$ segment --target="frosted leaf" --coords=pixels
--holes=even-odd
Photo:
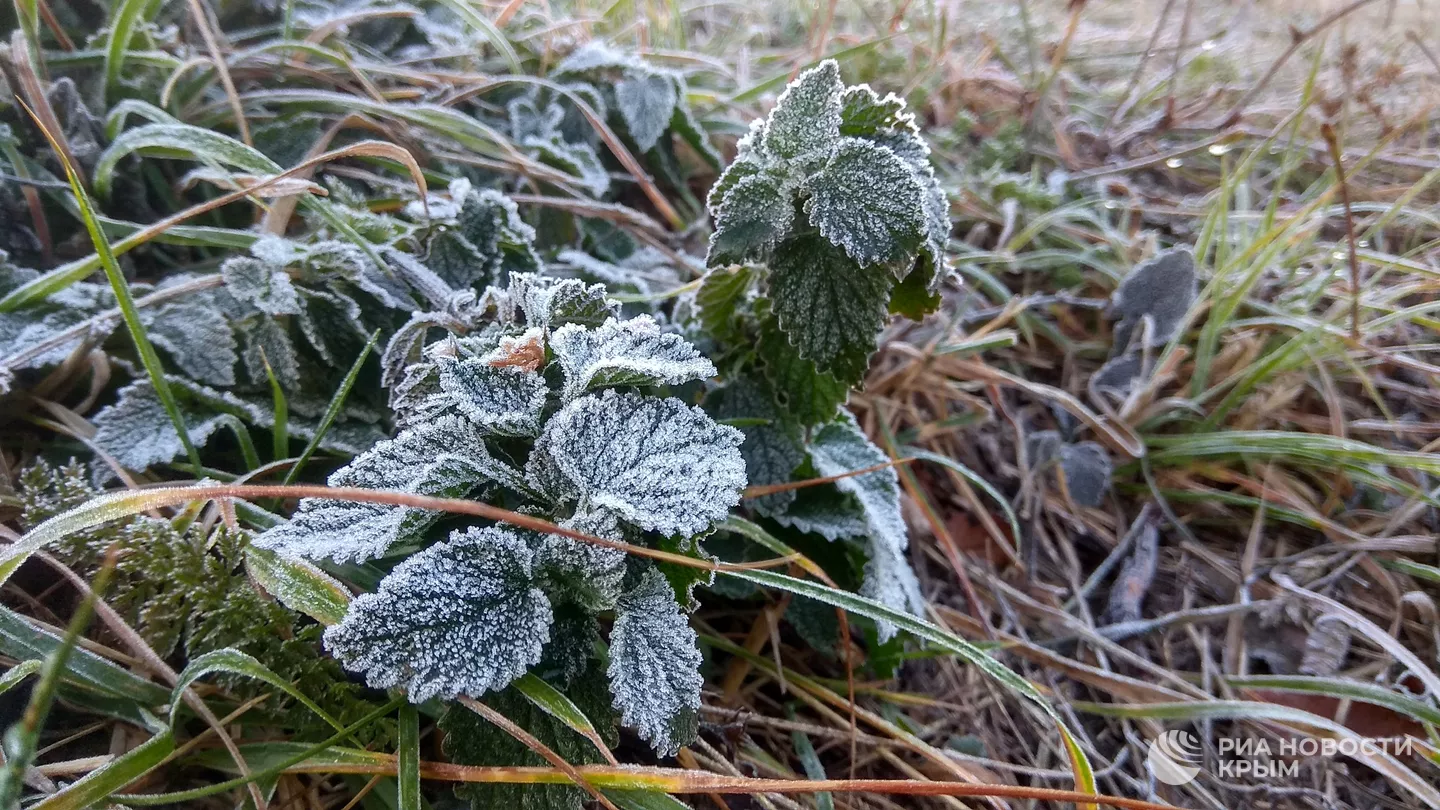
[[[841,116],[841,94],[844,88],[840,79],[838,64],[833,60],[826,60],[816,67],[801,73],[780,96],[768,119],[763,144],[769,152],[781,158],[795,158],[808,153],[828,151],[839,136]]]
[[[452,184],[451,194],[460,204],[453,224],[436,233],[429,243],[425,265],[453,288],[482,286],[502,280],[506,272],[530,272],[540,269],[541,263],[532,246],[536,232],[520,218],[516,205],[507,197],[493,190],[475,190],[467,183]]]
[[[670,584],[657,570],[649,569],[636,588],[622,597],[610,637],[610,661],[607,672],[616,708],[620,711],[622,723],[635,729],[662,756],[670,756],[693,740],[697,729],[703,679],[698,671],[703,659],[696,645],[696,636],[679,607]]]
[[[668,535],[692,535],[705,530],[737,504],[746,481],[744,463],[737,449],[744,437],[737,429],[716,424],[700,408],[691,408],[675,398],[663,399],[618,393],[612,389],[597,395],[588,395],[571,402],[551,418],[534,452],[549,455],[549,460],[536,465],[537,478],[546,479],[553,472],[538,472],[543,464],[553,464],[553,470],[575,494],[583,510],[604,510],[635,526]]]
[[[776,251],[771,261],[771,299],[780,327],[801,355],[813,361],[821,371],[827,371],[846,383],[861,380],[875,346],[875,337],[885,322],[887,297],[893,281],[888,273],[879,268],[859,268],[843,251],[818,235],[811,234],[785,241]]]
[[[790,232],[794,209],[791,199],[791,192],[776,179],[766,174],[754,174],[740,179],[724,195],[723,202],[713,212],[715,229],[710,238],[707,266],[737,264],[764,257]]]
[[[543,163],[561,168],[575,177],[583,188],[596,197],[602,196],[609,190],[610,176],[594,147],[584,142],[572,143],[561,140],[558,136],[546,139],[531,136],[523,140],[520,145],[536,152]]]
[[[379,443],[330,476],[328,485],[392,490],[437,497],[464,497],[483,484],[494,482],[521,492],[528,491],[519,473],[491,456],[471,423],[453,414],[406,430],[394,439]],[[290,521],[268,530],[255,539],[256,546],[310,559],[365,560],[383,556],[393,544],[416,538],[440,517],[439,513],[413,508],[322,499],[304,499]]]
[[[535,442],[526,463],[525,478],[527,486],[540,493],[555,505],[573,504],[578,498],[578,491],[572,483],[560,470],[551,451],[552,433],[547,430]]]
[[[368,340],[368,335],[361,324],[362,311],[356,300],[340,293],[321,290],[301,290],[302,310],[297,320],[302,334],[323,360],[332,366],[343,367],[351,362]]]
[[[706,274],[696,295],[695,302],[705,331],[721,342],[733,342],[741,336],[738,311],[749,295],[756,272],[752,267],[739,266],[729,270],[721,269],[712,270]]]
[[[861,538],[869,536],[869,529],[864,512],[853,495],[833,487],[813,486],[795,491],[792,504],[783,512],[772,516],[776,522],[799,531],[817,534],[832,542],[847,538]]]
[[[1026,437],[1026,453],[1029,466],[1033,468],[1042,466],[1054,461],[1059,457],[1064,443],[1059,431],[1051,430],[1029,432]]]
[[[793,472],[806,460],[799,438],[799,428],[786,422],[763,384],[751,379],[741,377],[730,382],[716,394],[717,403],[713,410],[716,416],[723,419],[764,420],[759,424],[747,424],[741,428],[745,438],[739,449],[746,467],[748,486],[765,486],[790,482]],[[748,500],[747,504],[760,514],[770,516],[783,513],[796,498],[796,490],[784,490]]]
[[[882,98],[867,84],[846,87],[841,96],[841,106],[839,135],[874,139],[902,133],[918,136],[919,132],[913,113],[906,112],[906,101],[892,92]]]
[[[377,592],[358,597],[341,623],[325,630],[325,645],[347,669],[364,673],[371,688],[405,688],[413,704],[436,697],[477,696],[506,687],[540,659],[543,646],[548,642],[553,615],[548,599],[533,583],[532,552],[520,535],[508,529],[470,528],[403,561],[383,579]]]
[[[499,367],[477,357],[461,361],[444,359],[439,362],[441,388],[459,411],[467,417],[486,435],[532,437],[540,434],[541,415],[549,391],[544,380],[538,373],[511,366]]]
[[[1072,500],[1077,504],[1090,507],[1099,506],[1110,486],[1113,465],[1106,450],[1094,441],[1063,445],[1060,451],[1060,465],[1065,477],[1066,487]]]
[[[185,299],[169,302],[159,307],[141,310],[141,320],[154,344],[165,350],[180,370],[193,379],[211,385],[228,386],[236,384],[235,366],[239,358],[237,340],[225,316],[208,296],[192,296]]]
[[[708,192],[706,203],[707,209],[713,218],[723,204],[727,195],[742,179],[759,175],[766,167],[756,159],[748,158],[743,152],[724,170]],[[752,123],[752,129],[758,125],[763,125],[763,118]],[[742,144],[746,141],[742,139]]]
[[[854,496],[861,506],[867,528],[867,562],[861,593],[895,609],[923,615],[924,603],[916,578],[903,554],[908,545],[907,530],[901,512],[898,477],[893,467],[888,466],[878,470],[838,479],[834,485],[841,491]],[[826,425],[816,433],[809,447],[811,460],[821,477],[836,476],[890,462],[889,458],[866,438],[849,415],[843,419]],[[881,622],[877,624],[882,641],[891,637],[897,631],[887,623]]]
[[[554,73],[558,75],[584,73],[601,69],[613,69],[634,67],[640,61],[634,57],[617,50],[602,41],[596,40],[588,43],[569,54],[555,66]]]
[[[300,376],[299,361],[287,330],[272,318],[260,316],[235,324],[243,343],[242,355],[250,381],[257,385],[268,385],[267,362],[271,372],[286,390],[293,390],[300,387]]]
[[[887,148],[856,138],[844,138],[822,170],[807,180],[806,187],[811,196],[804,206],[811,223],[832,243],[842,246],[850,257],[862,265],[888,264],[910,269],[904,263],[912,260],[924,240],[926,224],[922,189],[913,169]]]
[[[222,262],[220,273],[228,292],[238,300],[248,303],[265,313],[273,316],[298,314],[300,307],[299,299],[291,280],[283,265],[276,265],[253,257],[237,256]]]
[[[385,267],[378,266],[367,253],[350,243],[333,240],[326,240],[309,245],[305,252],[305,266],[309,273],[346,281],[354,285],[387,307],[412,311],[416,308],[407,287]],[[338,293],[338,289],[332,284],[331,289]]]
[[[575,324],[566,325],[555,331],[549,344],[565,376],[562,400],[568,402],[591,390],[604,387],[673,385],[710,378],[716,374],[716,368],[679,334],[663,332],[651,317],[642,315],[625,321],[609,320],[597,329],[590,330]]]
[[[595,327],[619,315],[619,304],[608,298],[604,284],[588,285],[576,279],[556,279],[530,274],[516,274],[511,277],[510,293],[517,301],[525,316],[527,325],[548,330],[571,323]]]
[[[657,142],[669,125],[678,101],[678,95],[675,80],[669,75],[656,72],[634,71],[614,84],[617,105],[631,137],[641,152],[648,152]]]
[[[143,470],[155,464],[168,462],[182,455],[184,448],[171,420],[149,379],[134,382],[120,390],[118,401],[97,414],[92,420],[96,428],[93,442],[128,470]],[[203,446],[214,433],[235,420],[236,416],[217,410],[207,409],[183,400],[180,403],[182,419],[192,442],[197,446]]]
[[[536,550],[536,568],[552,586],[546,589],[592,611],[613,609],[620,595],[627,568],[628,555],[622,551],[576,540],[556,534],[547,534],[542,537]],[[581,513],[559,523],[563,527],[610,540],[624,540],[624,535],[615,517],[606,513]]]
[[[1174,335],[1197,296],[1197,278],[1193,254],[1186,248],[1177,248],[1162,253],[1148,261],[1135,266],[1121,283],[1112,296],[1112,310],[1121,317],[1116,327],[1114,344],[1120,354],[1128,349],[1136,330],[1142,328],[1141,320],[1147,316],[1153,319],[1153,328],[1147,345],[1152,348],[1165,345]]]
[[[819,424],[831,420],[849,396],[849,385],[832,374],[819,370],[813,361],[800,356],[796,348],[778,326],[775,318],[767,318],[761,323],[757,356],[760,362],[760,369],[774,394],[774,400],[784,412],[805,425]]]

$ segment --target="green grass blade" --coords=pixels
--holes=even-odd
[[[154,388],[177,433],[192,466],[198,470],[202,465],[199,454],[189,435],[177,402],[165,376],[164,369],[141,321],[128,285],[99,223],[88,195],[80,181],[75,169],[69,162],[52,133],[42,130],[63,166],[81,215],[116,299],[141,361]]]
[[[398,715],[399,737],[397,748],[397,770],[399,789],[398,810],[421,810],[420,775],[419,726],[418,712],[413,704],[405,703],[400,706]]]
[[[1386,708],[1421,722],[1440,726],[1440,711],[1434,706],[1373,684],[1340,678],[1308,676],[1257,675],[1253,676],[1226,676],[1225,681],[1233,686],[1322,695],[1343,700],[1354,700]]]
[[[380,333],[378,329],[371,336],[369,340],[358,356],[331,400],[314,435],[300,456],[284,477],[283,483],[288,484],[292,483],[304,465],[318,448],[322,440],[337,418],[350,391],[353,387],[366,360],[378,340]]]
[[[337,624],[348,611],[350,593],[342,584],[308,561],[284,557],[275,552],[253,546],[246,548],[246,568],[253,579],[271,595],[287,607],[304,614],[326,626]]]
[[[102,99],[111,96],[118,85],[130,43],[137,27],[157,11],[160,4],[154,0],[122,0],[115,7],[105,48],[104,71],[104,83],[102,89]]]
[[[168,690],[139,676],[84,648],[79,648],[69,653],[65,668],[65,681],[102,695],[148,706],[160,706],[168,700]],[[0,607],[0,652],[17,660],[46,660],[63,645],[63,638],[35,625],[9,608]],[[25,665],[21,664],[5,674],[7,678]]]
[[[534,705],[588,739],[609,759],[613,758],[600,735],[590,719],[567,697],[546,681],[530,673],[527,673],[511,684]]]
[[[65,671],[68,658],[93,614],[98,594],[105,591],[114,570],[113,554],[96,575],[92,588],[88,590],[73,615],[62,640],[45,659],[29,701],[20,719],[6,730],[0,743],[6,760],[0,774],[0,808],[18,807],[26,772],[35,760],[39,739]]]
[[[246,677],[261,681],[282,691],[310,710],[336,730],[343,730],[344,726],[298,689],[289,681],[282,678],[250,655],[231,648],[226,648],[210,652],[193,659],[180,674],[171,693],[169,720],[172,731],[176,724],[179,710],[183,704],[182,696],[186,689],[197,680],[215,672],[222,672]]]
[[[43,662],[37,659],[31,659],[22,661],[9,669],[0,678],[0,695],[4,694],[41,669]]]

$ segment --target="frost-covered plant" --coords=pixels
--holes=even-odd
[[[557,87],[538,87],[510,101],[508,108],[511,137],[538,159],[580,177],[593,195],[601,196],[610,189],[605,149],[593,124],[587,120],[576,101],[582,102],[628,141],[629,145],[676,187],[683,185],[684,177],[675,148],[676,136],[705,162],[718,169],[721,161],[689,108],[685,78],[677,72],[657,67],[634,55],[618,51],[597,40],[578,49],[557,64],[549,77]]]
[[[928,162],[929,150],[903,100],[891,94],[882,98],[866,86],[844,87],[833,60],[800,75],[784,92],[767,118],[755,122],[708,199],[715,226],[707,261],[711,268],[695,298],[701,328],[718,347],[714,357],[728,383],[707,402],[713,414],[745,424],[742,448],[752,485],[768,485],[883,466],[888,460],[840,406],[862,378],[889,310],[916,318],[938,305],[937,289],[945,277],[943,253],[949,230],[946,199]],[[755,513],[802,545],[805,537],[842,541],[863,593],[900,610],[920,612],[924,602],[905,555],[907,539],[896,472],[884,468],[824,485],[774,493],[747,502]],[[881,625],[880,636],[887,639],[894,629]]]
[[[784,92],[767,118],[756,121],[739,145],[737,156],[710,192],[709,207],[715,223],[707,261],[711,268],[750,263],[762,266],[777,338],[783,337],[799,356],[848,386],[860,381],[889,307],[913,316],[938,304],[931,296],[943,279],[943,252],[950,228],[945,197],[928,162],[929,150],[903,100],[891,94],[881,98],[866,85],[844,87],[833,59],[800,75]]]
[[[589,535],[703,557],[698,541],[737,504],[746,480],[739,430],[718,424],[697,407],[649,391],[709,379],[715,367],[679,335],[664,332],[647,316],[623,320],[600,286],[515,273],[507,290],[489,288],[474,307],[470,331],[431,342],[404,375],[412,395],[402,398],[404,431],[362,454],[330,477],[330,485],[370,487],[424,495],[480,498]],[[257,537],[256,545],[288,555],[341,562],[398,561],[373,592],[356,598],[343,622],[326,631],[325,644],[338,660],[377,687],[403,687],[413,701],[497,693],[529,670],[565,685],[590,667],[601,614],[612,614],[607,670],[616,711],[661,753],[672,753],[693,736],[700,699],[699,651],[686,619],[696,570],[652,561],[558,535],[445,518],[418,508],[306,499],[290,521]]]

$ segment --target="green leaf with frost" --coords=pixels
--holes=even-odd
[[[300,300],[291,279],[283,265],[278,266],[251,256],[235,256],[221,263],[220,272],[228,292],[235,298],[251,305],[265,313],[274,316],[299,314]]]
[[[679,98],[676,80],[666,73],[632,71],[614,84],[614,91],[619,111],[633,140],[640,151],[647,152],[654,147],[671,122]]]
[[[209,385],[228,386],[235,384],[235,367],[239,359],[237,341],[231,326],[210,296],[194,295],[141,311],[141,319],[152,342],[166,351],[178,369],[196,381]]]
[[[625,321],[610,319],[597,329],[588,329],[577,324],[568,324],[556,330],[550,339],[550,348],[566,377],[561,401],[569,402],[591,390],[621,386],[646,386],[677,385],[691,381],[708,379],[716,374],[715,366],[679,334],[663,332],[650,316],[639,316]]]
[[[498,367],[482,359],[472,358],[461,361],[444,358],[439,360],[440,386],[443,393],[484,435],[519,437],[533,437],[539,434],[541,427],[541,413],[547,401],[548,389],[543,378],[533,371],[511,366]]]
[[[744,464],[737,449],[744,437],[736,429],[714,423],[704,412],[674,399],[660,399],[608,390],[576,399],[552,416],[532,455],[544,453],[544,460],[532,466],[549,469],[538,476],[567,499],[577,500],[582,510],[602,510],[642,529],[667,534],[693,535],[707,529],[737,504],[746,482]]]
[[[718,418],[750,421],[740,429],[745,437],[739,449],[745,463],[749,487],[787,483],[806,458],[802,444],[800,427],[786,417],[776,405],[770,390],[762,381],[743,376],[731,380],[712,397],[713,411]],[[784,490],[747,500],[747,505],[763,515],[780,514],[795,500],[795,490]]]
[[[619,304],[610,298],[603,284],[588,285],[577,279],[557,279],[531,274],[516,274],[511,277],[509,293],[524,314],[527,325],[549,330],[568,324],[597,327],[620,314]]]
[[[706,273],[696,294],[696,302],[704,330],[718,340],[725,343],[733,343],[740,339],[740,309],[749,295],[756,272],[754,268],[747,266],[738,266],[730,269],[714,269]]]
[[[826,60],[816,67],[801,73],[780,96],[768,119],[763,141],[765,150],[778,158],[791,159],[814,154],[828,154],[839,137],[841,118],[841,95],[844,89],[839,74],[838,64],[833,60]]]
[[[777,249],[771,261],[770,298],[781,329],[801,356],[813,361],[817,368],[848,384],[861,380],[886,316],[886,300],[894,279],[879,267],[859,267],[839,248],[817,234],[788,239]]]
[[[775,318],[768,318],[761,322],[757,354],[760,364],[760,370],[774,393],[774,400],[786,414],[804,424],[819,424],[831,420],[848,398],[849,385],[832,374],[819,369],[816,363],[800,355],[796,347],[778,326]]]
[[[916,577],[905,555],[908,544],[908,533],[901,511],[898,477],[893,467],[888,466],[859,475],[846,474],[888,463],[890,459],[864,435],[849,414],[817,431],[808,448],[814,468],[822,477],[847,476],[836,480],[835,485],[840,491],[854,496],[862,508],[867,528],[867,560],[860,594],[897,610],[923,615],[925,603]],[[882,641],[892,638],[896,628],[882,621],[876,625]]]
[[[377,444],[329,477],[329,486],[349,486],[398,491],[438,497],[464,497],[485,484],[495,483],[519,491],[527,490],[519,473],[493,457],[486,449],[481,432],[467,420],[452,414],[402,431],[396,438]],[[382,556],[394,545],[414,539],[441,517],[440,513],[409,507],[320,499],[304,499],[290,521],[260,534],[255,540],[256,546],[303,558],[362,561]]]
[[[832,243],[841,246],[852,259],[864,266],[883,264],[894,267],[897,277],[903,278],[924,241],[926,224],[923,205],[923,191],[912,168],[890,150],[858,138],[844,138],[824,167],[806,181],[805,188],[809,195],[805,209],[811,223]]]
[[[790,232],[794,214],[791,189],[779,179],[767,173],[758,173],[742,178],[727,190],[720,205],[711,211],[716,225],[710,241],[707,264],[712,267],[764,259]]]
[[[548,598],[534,583],[533,553],[520,533],[497,527],[458,530],[447,539],[404,560],[382,580],[379,591],[357,597],[343,621],[325,631],[325,645],[347,669],[363,673],[371,688],[405,688],[412,703],[422,703],[434,697],[449,699],[462,695],[475,697],[504,688],[540,660],[553,616]]]

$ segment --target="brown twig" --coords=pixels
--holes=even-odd
[[[1360,325],[1360,307],[1361,281],[1353,216],[1347,179],[1344,172],[1342,152],[1335,129],[1327,122],[1321,126],[1321,133],[1329,148],[1336,175],[1344,212],[1344,218],[1348,249],[1348,259],[1350,275],[1351,297],[1350,307],[1351,317],[1351,339],[1357,342],[1361,340]]]

